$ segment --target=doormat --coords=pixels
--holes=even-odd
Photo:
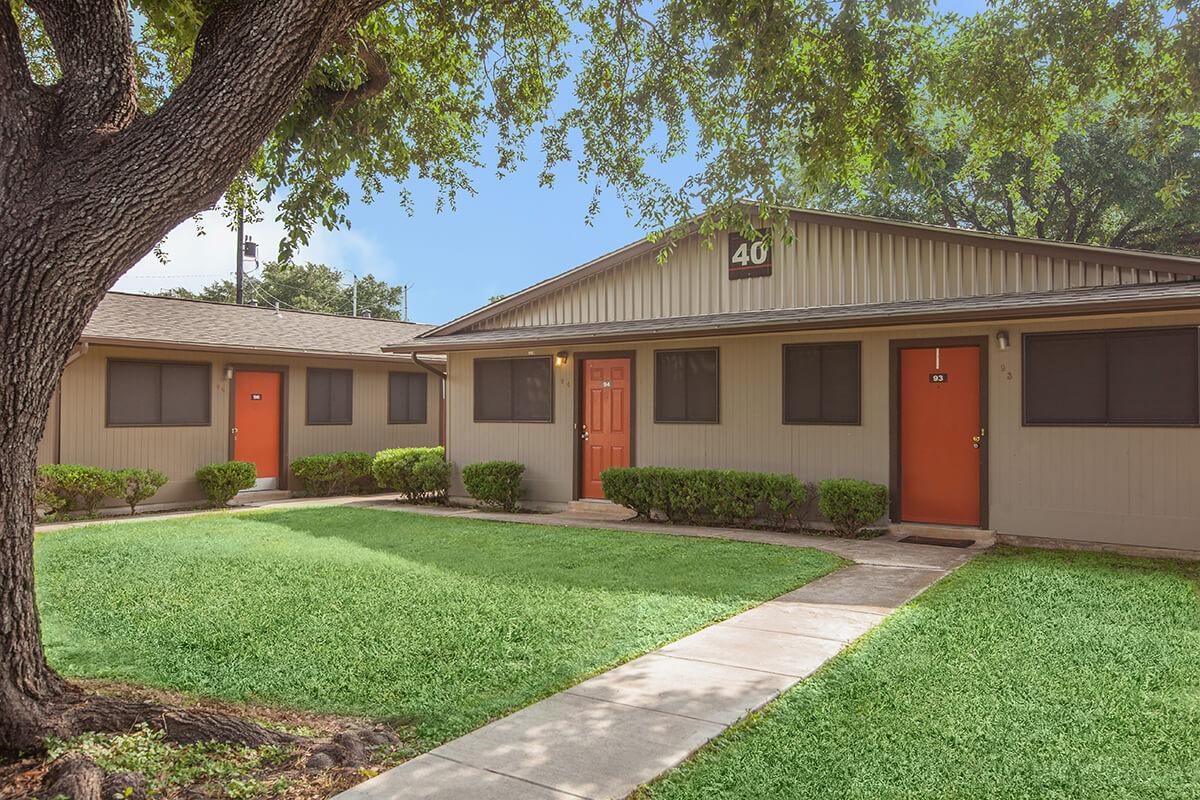
[[[960,548],[967,548],[974,544],[974,540],[968,539],[954,539],[916,535],[911,535],[898,540],[899,542],[904,543]]]

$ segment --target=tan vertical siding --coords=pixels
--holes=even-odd
[[[381,362],[215,353],[199,351],[93,346],[87,354],[66,368],[62,383],[61,462],[82,463],[110,468],[151,467],[166,472],[171,482],[154,498],[154,502],[173,502],[200,497],[193,475],[198,466],[229,459],[229,398],[224,374],[226,365],[284,366],[287,370],[287,455],[289,460],[305,455],[343,450],[376,451],[387,447],[436,445],[439,437],[440,381],[433,375],[428,376],[427,421],[423,424],[387,424],[387,372],[392,371],[422,371],[409,363],[386,364]],[[212,364],[212,424],[207,426],[106,428],[105,423],[106,362],[108,358],[204,362]],[[351,368],[354,372],[353,425],[306,425],[306,393],[305,368],[310,367]],[[39,452],[39,462],[52,460],[52,454]]]
[[[636,350],[635,459],[638,465],[720,467],[789,472],[805,480],[847,476],[888,483],[890,466],[889,345],[890,340],[983,335],[989,339],[989,527],[1011,535],[1200,550],[1200,427],[1024,427],[1021,415],[1021,335],[1026,332],[1200,324],[1200,311],[1068,320],[856,331],[724,337],[595,348]],[[587,351],[573,351],[569,366],[556,369],[554,423],[473,423],[472,353],[450,355],[449,452],[458,466],[488,459],[515,459],[527,464],[531,500],[562,503],[572,499],[574,488],[574,368]],[[861,340],[862,344],[862,424],[858,426],[782,425],[782,344],[789,342]],[[721,422],[717,425],[653,423],[653,351],[659,347],[679,348],[691,345],[720,348]],[[997,266],[1006,263],[1013,268],[1007,279],[1017,279],[1017,260],[991,261],[983,257],[974,264],[976,280],[983,282],[1003,277]],[[1013,347],[1001,353],[994,335],[1002,328],[1009,331]],[[534,352],[549,354],[559,348],[547,347]],[[1032,281],[1032,261],[1024,277]],[[526,355],[525,348],[505,354]],[[1053,272],[1047,262],[1044,280]]]
[[[478,327],[488,329],[673,317],[730,312],[891,302],[1153,282],[1176,279],[1172,274],[1074,260],[1021,251],[1016,244],[952,242],[936,238],[821,223],[794,221],[791,241],[776,243],[771,277],[730,281],[726,274],[727,239],[722,233],[711,248],[698,235],[679,241],[665,264],[657,264],[655,252],[647,253],[479,322]]]

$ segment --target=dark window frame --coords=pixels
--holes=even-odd
[[[210,427],[212,423],[212,362],[179,361],[152,359],[108,358],[106,362],[105,379],[105,428],[159,428],[182,427]],[[112,394],[111,372],[113,364],[133,364],[159,367],[159,382],[160,390],[159,419],[163,416],[162,400],[163,396],[161,366],[179,366],[202,367],[206,370],[205,382],[208,388],[206,395],[206,413],[204,421],[190,422],[111,422]]]
[[[721,380],[720,347],[690,347],[686,348],[658,349],[654,351],[653,400],[654,424],[707,425],[721,425]],[[661,412],[658,373],[660,366],[660,356],[670,354],[680,354],[694,352],[712,352],[715,357],[715,368],[714,372],[715,392],[714,417],[710,419],[663,419]],[[685,385],[684,391],[686,399],[687,390]]]
[[[342,426],[353,425],[354,409],[354,370],[347,368],[307,367],[305,373],[305,425],[310,426]],[[348,416],[343,420],[314,420],[311,393],[311,377],[312,373],[349,373],[349,386],[347,402]]]
[[[815,425],[862,426],[862,342],[858,340],[849,341],[824,342],[786,343],[782,345],[782,425]],[[857,377],[857,401],[855,405],[854,418],[850,420],[832,420],[821,417],[815,418],[788,418],[788,358],[789,352],[796,350],[817,350],[824,359],[823,350],[835,348],[853,347],[855,355],[855,369]]]
[[[1137,420],[1129,419],[1112,420],[1108,390],[1108,370],[1110,366],[1110,353],[1107,346],[1108,337],[1123,334],[1192,333],[1196,338],[1198,384],[1200,384],[1200,326],[1183,325],[1058,331],[1047,331],[1022,334],[1021,361],[1021,409],[1022,427],[1084,427],[1107,428],[1200,428],[1200,385],[1197,386],[1197,417],[1191,421]],[[1029,414],[1029,397],[1030,385],[1028,367],[1030,343],[1049,338],[1069,339],[1074,338],[1097,338],[1104,337],[1106,349],[1105,360],[1105,420],[1055,420],[1047,421],[1031,420]]]
[[[386,404],[387,424],[428,424],[428,374],[423,372],[419,373],[408,371],[394,370],[388,372],[387,383],[387,400]],[[392,375],[403,376],[408,379],[419,378],[424,385],[422,412],[420,418],[396,419],[392,416]]]
[[[473,421],[477,423],[513,423],[552,424],[555,420],[555,380],[553,357],[549,355],[513,356],[474,358],[472,367]],[[511,363],[518,361],[532,361],[545,362],[549,368],[549,390],[547,413],[545,418],[538,417],[516,418],[515,386],[510,373],[510,417],[487,417],[481,416],[480,388],[481,384],[480,376],[481,368],[488,363],[509,362],[511,371]]]

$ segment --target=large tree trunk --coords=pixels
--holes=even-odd
[[[184,738],[208,731],[218,738],[252,741],[265,735],[221,720],[199,720],[147,706],[118,707],[110,700],[83,697],[49,668],[42,653],[32,566],[33,486],[38,442],[68,354],[107,289],[176,225],[213,204],[295,101],[316,61],[351,23],[383,0],[225,0],[205,23],[197,40],[191,74],[154,115],[138,115],[135,102],[136,80],[128,5],[122,0],[28,0],[40,16],[62,66],[63,80],[54,87],[37,86],[28,73],[9,3],[0,4],[0,344],[0,657],[0,752],[39,749],[44,736],[149,721]]]

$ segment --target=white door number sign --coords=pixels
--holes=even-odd
[[[772,255],[769,240],[765,238],[768,231],[758,231],[761,238],[754,240],[749,240],[736,233],[730,233],[728,239],[728,276],[730,280],[768,276],[772,274]]]

